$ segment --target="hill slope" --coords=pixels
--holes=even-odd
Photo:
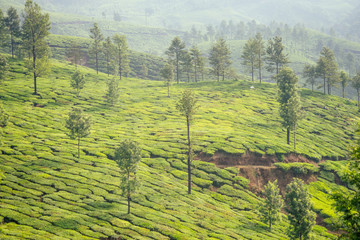
[[[126,239],[286,239],[285,231],[288,224],[285,218],[269,232],[257,212],[261,199],[248,190],[249,180],[239,176],[236,168],[219,169],[212,164],[200,161],[194,161],[194,191],[192,195],[186,195],[185,134],[185,121],[175,109],[175,102],[181,89],[192,87],[199,99],[200,107],[192,129],[196,152],[206,156],[211,156],[216,153],[226,153],[240,158],[247,151],[259,156],[272,155],[278,160],[286,158],[290,153],[300,154],[314,160],[344,158],[352,138],[354,125],[359,120],[354,102],[303,90],[302,95],[307,116],[300,124],[297,151],[285,144],[285,133],[280,126],[276,98],[276,87],[272,84],[255,85],[253,90],[248,82],[241,81],[216,83],[208,82],[171,86],[171,98],[167,98],[164,83],[134,79],[120,81],[121,94],[120,103],[114,107],[107,106],[104,102],[106,76],[102,74],[97,78],[93,70],[82,68],[88,82],[78,100],[74,91],[69,86],[69,80],[74,68],[67,64],[54,62],[51,76],[38,80],[41,97],[32,95],[32,81],[21,62],[13,62],[9,77],[0,91],[1,101],[11,118],[10,123],[3,131],[0,168],[6,175],[0,186],[0,215],[3,223],[0,227],[0,235],[7,239],[96,239],[112,236],[120,236]],[[143,157],[138,174],[141,186],[133,200],[131,215],[126,215],[126,200],[121,196],[119,187],[120,177],[115,163],[110,159],[114,149],[119,142],[129,138],[138,141],[143,151]],[[92,131],[90,136],[82,141],[82,156],[80,160],[75,157],[77,153],[76,144],[66,136],[64,124],[67,113],[74,106],[83,108],[92,118]],[[314,232],[316,239],[332,238],[323,227],[316,226]],[[317,204],[318,211],[326,207]],[[312,191],[319,191],[321,184]]]

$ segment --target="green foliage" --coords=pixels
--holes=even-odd
[[[113,40],[115,49],[115,65],[117,65],[116,69],[118,74],[119,74],[120,80],[122,79],[122,74],[126,74],[130,71],[128,55],[128,47],[126,37],[125,35],[120,35],[116,34],[113,36]]]
[[[274,70],[276,74],[278,74],[281,67],[289,63],[288,55],[284,53],[284,46],[282,43],[282,38],[278,36],[277,36],[272,39],[269,39],[268,44],[268,46],[266,50],[266,57],[267,67],[266,67],[269,72],[274,72]]]
[[[232,63],[231,58],[231,52],[225,40],[221,38],[220,37],[213,45],[210,49],[209,56],[209,64],[211,65],[212,69],[212,73],[216,76],[218,81],[220,80],[220,76],[222,76],[223,80],[225,79],[225,75],[230,68],[230,67]]]
[[[141,151],[137,143],[129,140],[124,140],[126,141],[121,142],[118,148],[115,149],[114,160],[117,164],[120,169],[121,178],[121,182],[120,186],[122,191],[122,195],[127,197],[128,205],[128,214],[130,214],[130,206],[131,194],[135,192],[138,182],[136,175],[138,164],[141,160]]]
[[[205,69],[205,58],[201,55],[201,51],[199,50],[197,46],[193,46],[190,50],[189,55],[190,53],[190,59],[192,64],[194,76],[194,81],[197,82],[198,82],[199,78],[199,73],[202,77],[203,76]]]
[[[317,74],[316,70],[316,66],[308,64],[305,64],[305,66],[303,72],[303,77],[307,78],[306,79],[306,83],[311,85],[312,92],[314,89],[314,85],[316,84]]]
[[[79,71],[77,69],[72,76],[70,84],[72,88],[76,89],[77,95],[78,97],[81,89],[83,89],[86,82],[84,75]]]
[[[286,205],[286,209],[290,223],[288,230],[288,234],[291,239],[310,239],[310,234],[315,223],[316,214],[311,210],[312,204],[310,197],[303,181],[300,179],[295,178],[286,188],[285,201]]]
[[[181,41],[182,40],[178,37],[176,37],[172,40],[171,44],[167,50],[166,53],[170,62],[175,66],[176,78],[177,83],[179,83],[180,79],[181,69],[181,64],[183,63],[185,54],[186,53],[185,48],[185,43]]]
[[[90,37],[93,41],[90,48],[89,52],[92,57],[95,58],[95,65],[97,73],[98,75],[99,65],[99,58],[102,51],[102,49],[101,42],[102,42],[104,38],[99,27],[97,23],[94,23],[93,27],[91,28],[90,29]]]
[[[315,173],[319,171],[319,168],[309,163],[302,163],[298,162],[292,163],[285,163],[277,162],[279,163],[274,163],[274,166],[281,169],[285,172],[287,172],[291,171],[296,175],[305,175],[309,173]]]
[[[357,75],[353,77],[351,84],[351,85],[355,90],[356,88],[357,93],[358,103],[359,111],[360,109],[360,73],[357,73]]]
[[[342,215],[340,215],[342,226],[341,224],[341,229],[346,231],[345,236],[350,239],[358,239],[360,235],[360,213],[359,209],[360,197],[360,160],[360,144],[359,135],[360,131],[359,128],[356,132],[357,136],[357,145],[353,148],[352,153],[352,158],[349,162],[347,168],[342,176],[342,180],[350,185],[353,191],[346,194],[340,191],[335,192],[332,197],[335,201],[335,207],[337,211]]]
[[[174,77],[174,69],[172,64],[168,63],[167,62],[163,68],[160,72],[161,77],[165,80],[168,92],[168,97],[170,97],[170,86],[172,81]]]
[[[270,181],[265,185],[263,193],[265,198],[265,200],[261,206],[260,209],[263,219],[265,223],[269,224],[269,228],[271,231],[272,224],[277,222],[277,221],[281,220],[281,217],[280,212],[283,206],[283,200],[279,189],[277,184],[277,180],[273,181],[275,182],[270,182]]]
[[[20,26],[20,19],[16,9],[14,7],[10,7],[7,11],[7,17],[5,17],[5,24],[7,27],[9,31],[10,37],[10,41],[11,51],[12,57],[14,57],[14,53],[19,44],[21,35]]]
[[[89,135],[90,133],[90,129],[91,125],[90,121],[90,117],[85,117],[82,112],[82,110],[78,108],[74,108],[68,115],[68,120],[67,118],[65,126],[69,131],[68,136],[72,139],[77,139],[78,141],[78,158],[80,158],[80,139],[85,137]]]
[[[37,94],[37,78],[48,73],[49,67],[48,59],[49,57],[49,48],[44,39],[49,35],[49,31],[51,27],[51,24],[49,18],[49,14],[41,13],[41,9],[39,5],[31,0],[26,0],[25,7],[23,15],[24,20],[22,30],[23,47],[27,50],[29,54],[32,58],[27,65],[28,69],[33,73],[34,81],[34,94]]]
[[[7,57],[3,56],[5,55],[0,54],[0,83],[2,83],[5,79],[7,75],[8,71],[7,73],[9,67],[8,65],[8,61]]]
[[[254,72],[257,67],[256,66],[257,60],[258,60],[257,41],[253,38],[251,38],[245,43],[241,57],[243,60],[243,64],[250,70],[252,78],[252,82],[254,82]]]
[[[345,98],[345,89],[350,81],[350,79],[346,72],[342,71],[340,71],[340,75],[339,76],[340,82],[342,89],[342,97]]]
[[[119,98],[120,94],[119,85],[118,87],[118,82],[114,76],[113,78],[109,79],[108,82],[108,89],[105,97],[107,102],[113,106],[116,104]]]
[[[320,53],[320,55],[319,59],[317,63],[316,69],[318,76],[322,77],[324,82],[323,85],[324,90],[324,94],[326,94],[326,86],[328,89],[328,94],[331,94],[331,87],[335,85],[339,80],[338,65],[335,58],[334,53],[332,50],[326,47],[323,47]]]
[[[282,124],[287,130],[287,142],[289,145],[290,129],[294,129],[295,130],[299,120],[301,118],[301,114],[300,110],[301,108],[300,97],[298,93],[298,89],[297,82],[298,84],[298,79],[295,73],[289,67],[283,67],[280,71],[276,76],[276,80],[279,88],[278,95],[278,100],[280,104],[280,110],[279,108],[280,116],[283,119]],[[294,147],[295,145],[295,138],[294,140]]]

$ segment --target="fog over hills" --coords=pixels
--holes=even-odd
[[[100,18],[105,17],[112,18],[115,13],[119,13],[123,20],[141,24],[148,24],[154,26],[164,26],[180,28],[187,28],[193,24],[211,24],[220,22],[222,20],[244,21],[255,20],[264,23],[268,23],[272,21],[285,22],[289,24],[303,23],[312,28],[326,28],[348,18],[355,8],[359,6],[360,4],[357,0],[297,0],[293,1],[289,0],[226,0],[222,1],[212,0],[137,0],[130,1],[120,0],[105,0],[101,1],[87,0],[38,0],[37,2],[49,11],[58,11]]]

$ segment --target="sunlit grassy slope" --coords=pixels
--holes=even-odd
[[[10,116],[10,123],[3,131],[2,137],[0,169],[7,175],[0,185],[0,239],[96,239],[119,235],[125,239],[286,239],[286,230],[288,223],[285,218],[269,232],[257,212],[261,199],[248,190],[248,180],[237,175],[237,168],[218,169],[213,164],[195,161],[193,173],[193,194],[187,195],[185,155],[186,126],[185,121],[174,107],[182,89],[192,88],[198,98],[199,107],[192,126],[192,135],[195,151],[210,154],[217,152],[240,154],[250,151],[260,155],[267,154],[280,156],[294,151],[292,147],[286,145],[285,132],[281,127],[276,99],[276,89],[274,84],[253,85],[243,81],[221,82],[209,82],[175,85],[171,86],[171,98],[167,97],[166,89],[162,82],[133,79],[126,79],[119,81],[121,91],[120,102],[112,108],[105,103],[106,83],[107,77],[103,74],[97,76],[93,70],[80,68],[88,81],[78,100],[68,81],[75,68],[67,64],[54,61],[50,77],[38,79],[38,90],[42,97],[32,95],[32,80],[21,62],[13,62],[8,79],[2,85],[0,91],[1,101]],[[354,102],[305,90],[301,91],[306,116],[300,124],[298,132],[298,146],[296,152],[314,160],[342,157],[346,155],[358,117],[357,109]],[[141,185],[133,199],[131,216],[126,214],[126,200],[121,196],[119,187],[120,177],[115,163],[110,159],[115,147],[124,139],[137,140],[143,150],[138,175]],[[82,153],[80,161],[75,157],[77,153],[76,143],[67,137],[64,125],[66,116],[72,107],[81,107],[92,119],[92,134],[83,140],[81,145]],[[318,212],[328,208],[324,195],[329,188],[315,185],[310,189],[318,196]],[[314,233],[316,239],[332,238],[323,227],[315,226]],[[331,164],[323,177],[333,183],[330,172],[333,168]]]

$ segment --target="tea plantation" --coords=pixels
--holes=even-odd
[[[186,140],[186,122],[176,109],[175,104],[183,89],[192,88],[200,104],[191,129],[195,152],[210,156],[217,152],[237,156],[250,152],[258,156],[273,155],[280,161],[291,153],[304,156],[319,170],[312,170],[318,180],[309,184],[309,191],[313,195],[314,209],[329,229],[336,215],[326,194],[335,189],[349,190],[336,184],[339,169],[345,165],[342,159],[346,159],[359,116],[355,102],[303,89],[301,95],[306,115],[299,125],[296,150],[286,144],[286,131],[281,127],[276,98],[276,84],[253,84],[245,81],[207,82],[174,85],[170,87],[171,97],[167,98],[167,90],[163,82],[134,79],[124,79],[118,82],[121,90],[119,102],[113,107],[105,103],[107,76],[85,68],[79,68],[85,75],[87,82],[79,97],[70,86],[70,80],[75,68],[66,63],[53,60],[50,76],[38,80],[38,90],[41,96],[33,96],[32,79],[21,61],[12,61],[8,78],[1,84],[0,99],[10,118],[9,125],[2,129],[0,151],[1,162],[0,169],[6,174],[0,185],[0,239],[107,239],[114,236],[123,239],[287,239],[286,231],[288,224],[285,214],[270,232],[257,211],[263,199],[248,190],[249,180],[238,175],[238,169],[234,167],[219,169],[214,164],[196,160],[193,165],[193,191],[191,195],[187,195]],[[131,214],[127,215],[127,203],[119,188],[120,178],[116,164],[111,159],[117,144],[125,139],[136,140],[142,149],[142,158],[137,176],[141,185],[132,199]],[[81,159],[77,158],[77,143],[66,135],[65,119],[73,107],[81,108],[92,119],[92,133],[81,141]],[[325,227],[316,225],[313,232],[315,239],[335,239]],[[283,164],[282,168],[291,170],[294,166],[287,166]]]

